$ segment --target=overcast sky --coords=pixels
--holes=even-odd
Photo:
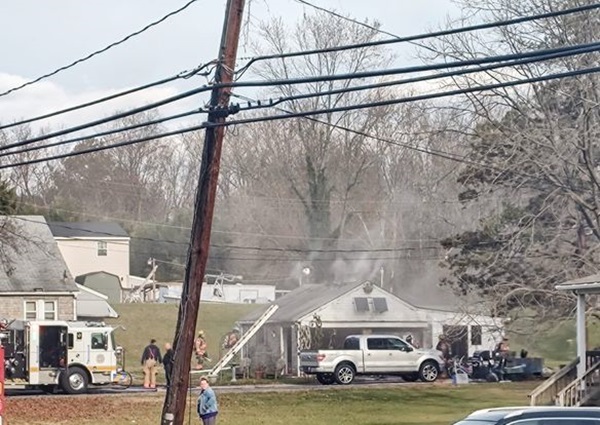
[[[67,71],[28,88],[0,98],[0,123],[61,108],[113,92],[161,79],[210,60],[216,56],[224,14],[225,0],[199,0],[186,10],[131,40]],[[67,64],[121,38],[185,4],[188,0],[52,0],[0,1],[0,58],[0,92]],[[384,30],[401,36],[433,30],[443,24],[448,16],[458,16],[458,11],[449,0],[312,0],[315,4],[348,15],[359,20],[378,20]],[[304,12],[313,13],[312,9],[293,0],[248,0],[251,24],[276,17],[282,17],[292,25]],[[176,93],[182,86],[167,86],[92,110],[70,115],[50,123],[54,126],[72,124],[78,120],[107,115],[115,109],[133,106]],[[243,49],[248,41],[244,36],[239,55],[250,54]],[[407,48],[401,51],[403,57],[410,57],[411,51]],[[252,26],[250,24],[247,37],[253,41]],[[204,83],[197,80],[190,83]],[[172,112],[166,109],[162,113]]]

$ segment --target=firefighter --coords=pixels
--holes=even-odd
[[[210,362],[211,360],[208,355],[207,350],[207,345],[204,334],[204,330],[200,330],[194,344],[194,350],[196,358],[197,366],[196,364],[196,369],[201,370],[204,366],[204,362],[206,361]]]
[[[144,388],[156,388],[156,383],[157,365],[161,363],[162,361],[160,350],[156,344],[156,340],[151,338],[150,344],[145,347],[142,354],[141,363],[143,367],[144,373]]]

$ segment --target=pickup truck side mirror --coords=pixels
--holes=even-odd
[[[413,350],[413,348],[409,346],[403,346],[405,347],[400,347],[400,351],[407,352],[412,352]]]

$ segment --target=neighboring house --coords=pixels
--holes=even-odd
[[[105,272],[118,276],[122,285],[126,286],[130,270],[130,237],[119,224],[110,222],[50,222],[49,226],[68,267],[73,276],[80,276],[95,272]]]
[[[21,319],[72,320],[76,319],[76,297],[78,289],[56,243],[45,219],[41,216],[16,216],[0,218],[6,228],[5,233],[13,236],[4,237],[1,246],[2,254],[0,264],[0,317],[12,319]],[[13,239],[7,242],[7,238]]]
[[[276,294],[275,285],[259,284],[230,283],[226,282],[221,285],[204,282],[202,286],[201,295],[201,301],[206,302],[234,303],[255,304],[266,304],[276,300]],[[183,282],[168,282],[159,290],[159,302],[176,303],[180,301]]]
[[[76,315],[78,321],[102,321],[107,318],[117,318],[118,314],[110,305],[108,301],[108,297],[82,285],[77,285],[79,291],[76,302]]]
[[[125,297],[124,290],[120,277],[114,274],[103,271],[99,271],[77,276],[75,280],[79,285],[97,292],[106,297],[109,303],[115,304],[123,302]]]
[[[292,374],[298,374],[298,350],[310,348],[339,348],[346,336],[353,334],[374,334],[379,333],[392,334],[405,337],[410,333],[420,346],[427,348],[435,347],[439,333],[452,331],[451,340],[461,342],[454,344],[457,356],[472,354],[475,350],[492,348],[502,323],[492,318],[474,313],[466,314],[458,305],[451,311],[416,305],[368,282],[337,285],[303,285],[275,301],[279,308],[243,349],[242,355],[250,360],[252,367],[262,366],[272,373],[276,369]],[[265,309],[257,309],[237,323],[243,333],[261,316]]]

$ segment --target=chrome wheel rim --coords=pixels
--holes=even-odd
[[[353,370],[349,367],[342,367],[338,372],[338,378],[341,383],[345,384],[349,384],[353,379],[354,374]]]
[[[81,390],[84,386],[84,379],[82,375],[78,373],[75,373],[69,376],[69,383],[70,387],[74,390]]]
[[[424,380],[429,382],[434,381],[437,377],[438,375],[438,371],[436,367],[432,365],[429,364],[424,366],[422,372],[422,376]]]

